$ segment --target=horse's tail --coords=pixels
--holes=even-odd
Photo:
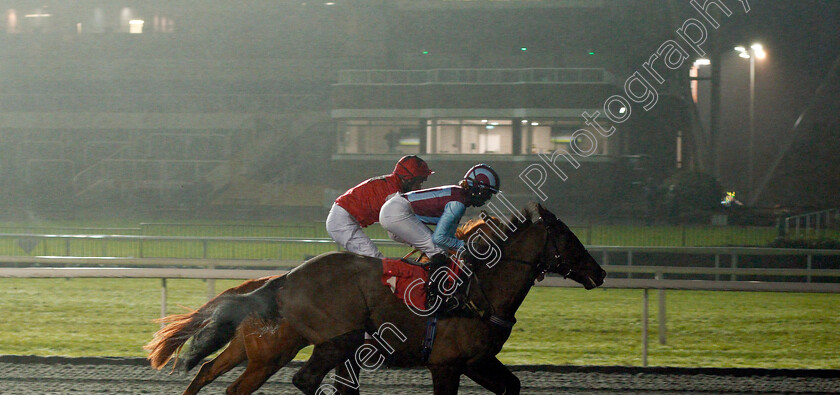
[[[272,276],[253,280],[249,280],[238,286],[229,289],[212,299],[198,309],[187,313],[170,315],[154,321],[167,324],[154,334],[153,339],[142,348],[151,351],[147,358],[153,368],[160,369],[168,363],[173,357],[177,357],[185,343],[209,324],[216,311],[227,304],[229,300],[235,296],[251,292],[263,286],[268,282],[282,276]]]
[[[285,284],[286,276],[270,279],[261,287],[247,294],[236,294],[220,295],[217,303],[209,314],[203,317],[201,325],[192,337],[191,345],[183,357],[185,370],[189,371],[207,356],[220,349],[232,339],[239,325],[247,317],[253,315],[267,322],[274,322],[281,318],[277,296],[277,291]]]

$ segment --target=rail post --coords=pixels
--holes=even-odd
[[[167,311],[167,279],[162,277],[161,282],[162,286],[161,291],[161,318],[166,317]],[[161,321],[161,329],[166,325]]]
[[[658,291],[658,318],[659,338],[659,342],[662,346],[666,344],[666,310],[665,289],[660,288]],[[664,280],[664,273],[658,271],[655,276],[655,280]]]
[[[648,305],[649,297],[647,287],[643,291],[643,306],[642,313],[643,317],[642,322],[642,366],[647,368],[648,362]]]
[[[820,229],[821,225],[820,221],[821,217],[821,213],[817,213],[815,216],[815,237],[820,237]]]
[[[811,216],[807,215],[805,217],[805,229],[804,234],[806,239],[807,238],[809,237],[810,229],[810,217]]]
[[[795,233],[796,237],[799,237],[800,235],[800,218],[798,217],[796,218],[795,229]]]
[[[811,272],[813,264],[812,260],[812,256],[813,255],[809,254],[807,255],[806,268],[808,272],[808,273],[806,277],[806,282],[810,283],[811,281]]]
[[[207,298],[208,300],[212,299],[215,295],[215,279],[207,279]],[[209,264],[207,268],[212,270],[215,269],[215,264]]]
[[[738,258],[737,253],[733,252],[732,251],[731,258],[731,268],[733,269],[737,269],[738,262]],[[736,277],[737,278],[735,274],[731,274],[730,277],[730,281],[736,281]]]

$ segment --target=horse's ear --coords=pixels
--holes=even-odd
[[[537,209],[540,216],[545,222],[550,223],[557,221],[557,217],[547,209],[542,206],[542,205],[538,203],[537,205]]]

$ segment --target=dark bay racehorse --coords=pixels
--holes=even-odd
[[[536,279],[549,271],[573,279],[589,290],[602,284],[606,274],[564,223],[540,205],[511,218],[510,224],[478,223],[471,227],[466,237],[481,231],[484,240],[499,247],[500,258],[474,262],[466,280],[469,285],[468,299],[483,313],[475,316],[448,317],[438,320],[433,350],[426,361],[422,352],[428,318],[411,311],[381,283],[382,267],[380,260],[347,253],[328,253],[309,260],[284,276],[255,280],[227,291],[192,313],[166,319],[172,324],[160,330],[147,346],[153,367],[160,368],[192,337],[192,345],[182,361],[187,370],[230,341],[228,348],[215,359],[204,365],[185,393],[194,394],[202,387],[246,358],[250,361],[247,370],[227,391],[232,394],[250,394],[308,344],[315,344],[312,356],[293,377],[293,384],[307,394],[315,394],[329,370],[339,366],[335,387],[343,393],[358,393],[358,368],[370,370],[383,366],[427,366],[432,374],[435,394],[457,394],[461,374],[465,375],[496,394],[519,394],[519,380],[495,357],[509,336],[515,320],[514,315]],[[373,334],[374,344],[364,344],[364,332]],[[504,228],[504,236],[495,234]]]

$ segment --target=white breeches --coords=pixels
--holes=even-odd
[[[384,258],[384,256],[378,249],[368,236],[364,233],[358,221],[348,212],[340,206],[334,203],[329,212],[326,222],[326,229],[329,234],[339,245],[347,250],[347,251],[361,255],[379,258]]]
[[[435,245],[433,241],[433,234],[431,230],[419,220],[413,211],[410,204],[407,199],[399,195],[396,195],[385,202],[380,211],[380,216],[379,220],[380,224],[388,233],[392,240],[404,243],[416,248],[430,257],[438,253],[446,253],[447,251]]]

